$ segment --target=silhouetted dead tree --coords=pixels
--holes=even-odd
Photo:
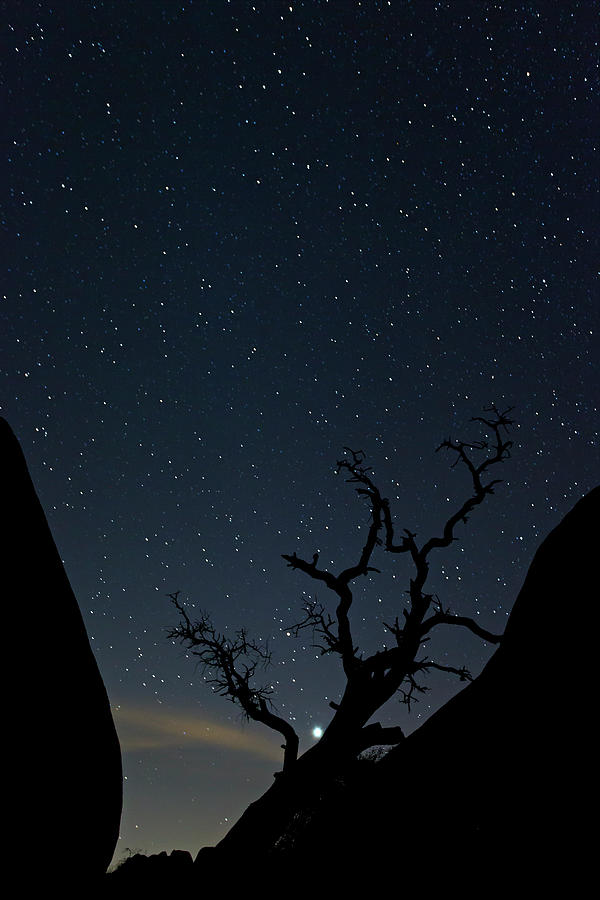
[[[506,436],[512,423],[510,408],[501,413],[494,405],[470,421],[479,424],[485,436],[475,441],[445,439],[438,448],[453,455],[452,467],[462,464],[470,475],[471,493],[445,522],[439,534],[418,545],[415,533],[405,528],[398,535],[388,499],[383,497],[373,480],[363,452],[345,448],[345,457],[337,462],[337,469],[368,503],[370,520],[367,536],[357,560],[336,574],[320,566],[317,552],[310,561],[293,554],[282,555],[290,567],[325,585],[336,598],[334,609],[312,599],[303,607],[303,618],[287,629],[296,635],[309,628],[322,654],[337,654],[347,680],[340,701],[330,703],[334,713],[320,740],[297,759],[298,737],[292,726],[269,709],[270,689],[251,685],[258,666],[270,662],[270,654],[248,639],[245,631],[238,631],[233,642],[216,633],[207,616],[192,624],[176,594],[171,597],[181,617],[180,625],[170,631],[170,636],[186,645],[197,656],[214,689],[240,705],[249,718],[260,721],[284,735],[284,774],[261,799],[252,805],[219,845],[248,849],[252,842],[263,847],[277,840],[286,820],[318,782],[341,770],[361,752],[373,746],[398,744],[403,738],[402,729],[369,722],[376,712],[396,694],[408,707],[424,688],[422,677],[433,669],[456,675],[461,681],[472,680],[467,668],[442,664],[429,656],[424,649],[434,629],[445,626],[463,627],[489,643],[498,644],[502,636],[491,633],[468,617],[451,613],[426,589],[432,553],[450,546],[456,540],[455,530],[493,492],[500,479],[489,477],[491,470],[509,458],[512,441]],[[400,616],[385,624],[394,644],[365,657],[354,639],[350,615],[353,601],[352,586],[357,579],[380,571],[371,562],[376,550],[392,554],[407,554],[415,570],[409,581],[408,600]]]
[[[416,691],[423,690],[416,676],[433,668],[457,675],[461,681],[472,680],[467,669],[444,665],[420,653],[432,629],[442,625],[462,626],[490,643],[498,644],[500,637],[480,627],[474,620],[443,609],[439,601],[425,590],[432,551],[449,547],[455,539],[456,525],[467,522],[469,515],[494,489],[501,479],[487,479],[489,470],[509,457],[512,443],[505,435],[513,421],[509,417],[510,409],[503,412],[494,407],[485,411],[490,415],[472,418],[487,431],[488,439],[471,442],[447,439],[438,446],[455,455],[453,466],[462,463],[470,473],[473,492],[447,520],[440,536],[432,537],[419,547],[414,533],[405,528],[398,541],[388,500],[382,496],[373,481],[363,453],[346,448],[346,457],[338,462],[336,471],[346,473],[348,482],[357,484],[356,492],[367,499],[370,509],[370,527],[358,561],[336,575],[318,566],[318,554],[309,562],[294,554],[283,556],[289,566],[326,585],[338,597],[334,617],[317,601],[309,601],[304,608],[305,617],[290,629],[297,634],[301,629],[310,628],[319,637],[321,653],[335,653],[339,655],[347,680],[346,689],[339,704],[333,703],[335,715],[320,741],[325,742],[339,732],[344,733],[352,746],[364,749],[375,735],[371,725],[367,734],[363,734],[364,725],[378,709],[397,692],[409,706]],[[409,603],[403,610],[402,617],[385,626],[394,639],[394,645],[364,658],[352,635],[350,613],[353,599],[350,585],[358,578],[379,570],[370,564],[374,552],[380,545],[389,553],[410,555],[415,571],[409,586]],[[385,743],[390,729],[381,729],[373,743]],[[400,731],[394,727],[389,735],[390,742],[397,742]],[[478,452],[485,455],[478,463],[471,457]]]
[[[268,646],[264,648],[249,637],[245,628],[238,629],[232,640],[217,631],[206,613],[201,613],[200,618],[192,622],[177,592],[169,595],[180,616],[179,624],[169,629],[166,636],[187,647],[198,662],[206,682],[213,690],[241,707],[246,718],[259,722],[280,733],[285,738],[283,769],[285,773],[296,759],[298,752],[298,737],[292,725],[274,712],[270,698],[273,689],[269,686],[255,686],[254,681],[258,667],[267,668],[272,660]]]

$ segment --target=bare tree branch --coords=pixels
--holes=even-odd
[[[337,632],[335,643],[331,648],[340,654],[345,674],[350,677],[357,664],[356,648],[354,647],[348,614],[352,603],[352,594],[346,580],[339,576],[335,576],[325,570],[319,570],[316,566],[318,555],[314,555],[312,564],[298,557],[295,552],[291,555],[281,554],[290,567],[301,570],[314,579],[323,581],[339,597],[339,602],[336,608]]]
[[[306,601],[303,610],[306,614],[305,618],[299,622],[287,627],[285,631],[290,631],[296,638],[300,631],[308,628],[312,630],[313,635],[320,635],[324,641],[325,647],[321,642],[312,645],[321,650],[321,655],[332,652],[341,653],[338,634],[334,631],[335,622],[322,605],[315,599]]]
[[[439,624],[456,625],[466,628],[477,636],[490,643],[497,644],[501,641],[502,635],[492,633],[478,625],[473,619],[464,616],[452,615],[448,613],[438,612],[431,616],[422,623],[421,632],[423,636]]]
[[[513,441],[502,439],[502,431],[507,431],[514,422],[509,417],[512,407],[501,414],[494,405],[485,411],[494,414],[495,418],[473,417],[471,421],[482,423],[489,431],[493,432],[495,441],[492,454],[484,458],[480,465],[475,465],[467,451],[486,451],[491,448],[489,442],[484,440],[470,443],[445,439],[436,450],[447,449],[457,454],[453,466],[460,462],[464,464],[471,474],[475,494],[466,500],[457,512],[447,520],[443,530],[443,537],[433,537],[423,546],[422,553],[425,559],[432,549],[447,547],[454,539],[454,527],[461,521],[465,524],[468,520],[468,514],[485,499],[486,495],[494,493],[495,486],[500,483],[502,479],[494,479],[485,484],[481,480],[483,475],[491,466],[502,462],[509,457]]]
[[[424,671],[426,672],[433,668],[437,670],[457,675],[461,681],[473,681],[472,676],[468,669],[464,667],[459,668],[451,666],[436,663],[430,660],[424,660],[419,662],[415,663],[415,671]]]

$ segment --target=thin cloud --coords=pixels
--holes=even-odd
[[[176,747],[189,747],[207,745],[233,750],[243,753],[249,753],[270,761],[281,762],[281,750],[276,742],[260,735],[244,730],[240,727],[229,726],[206,719],[181,713],[123,705],[113,707],[113,716],[123,752],[129,752]]]

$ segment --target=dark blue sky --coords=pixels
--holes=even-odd
[[[191,849],[216,841],[246,805],[267,787],[280,759],[279,737],[240,722],[234,706],[210,695],[188,659],[164,638],[173,617],[166,594],[179,590],[224,629],[243,624],[271,642],[275,663],[270,673],[280,711],[292,718],[306,747],[314,725],[324,725],[342,683],[333,659],[319,660],[308,643],[285,636],[312,584],[287,568],[279,554],[297,552],[338,570],[357,560],[368,512],[334,470],[344,444],[365,450],[383,494],[392,499],[398,525],[429,538],[469,490],[468,478],[434,450],[446,436],[478,437],[468,420],[491,403],[515,407],[514,458],[504,465],[504,483],[461,532],[461,542],[437,557],[430,584],[446,605],[500,631],[539,540],[598,479],[598,298],[594,283],[597,258],[597,8],[595,3],[375,2],[154,2],[9,3],[2,3],[4,112],[3,283],[0,408],[20,439],[93,642],[123,743],[126,784],[122,837],[118,849]],[[382,623],[401,611],[411,568],[404,557],[379,560],[383,571],[356,591],[355,630],[370,652],[386,639]],[[410,731],[458,687],[440,673],[412,714],[392,703],[382,716]],[[445,662],[479,670],[491,651],[472,636],[452,632],[438,650]]]

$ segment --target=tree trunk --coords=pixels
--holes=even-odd
[[[355,677],[347,686],[334,716],[320,740],[291,764],[285,765],[283,773],[278,773],[273,784],[259,799],[252,803],[217,846],[219,851],[233,852],[238,856],[269,853],[295,830],[294,819],[308,815],[319,803],[320,799],[334,787],[337,779],[343,777],[360,752],[376,743],[397,743],[403,736],[400,729],[382,729],[378,722],[366,727],[367,722],[383,701],[380,697],[375,702],[362,677]]]
[[[251,804],[217,846],[217,850],[235,854],[236,858],[269,854],[277,845],[294,826],[294,820],[297,815],[308,814],[318,803],[320,798],[332,785],[337,777],[341,776],[354,755],[336,741],[323,742],[323,737],[320,742],[307,750],[286,773],[278,773],[273,784],[262,796]]]

